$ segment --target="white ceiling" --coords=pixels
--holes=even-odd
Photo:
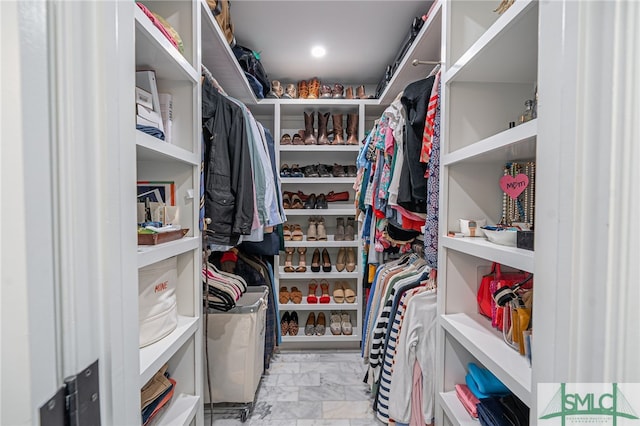
[[[235,28],[235,35],[238,43],[260,53],[262,63],[270,80],[280,80],[283,84],[318,77],[321,82],[333,83],[337,82],[346,85],[376,85],[384,75],[386,66],[392,63],[403,42],[408,35],[414,18],[427,13],[433,1],[399,0],[323,0],[231,0],[231,18]],[[321,43],[328,51],[323,59],[313,58],[310,53],[311,47]]]

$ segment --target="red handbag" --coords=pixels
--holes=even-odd
[[[482,277],[477,296],[478,309],[479,313],[491,319],[493,327],[502,330],[503,316],[503,307],[497,306],[492,296],[495,291],[506,286],[510,287],[528,278],[529,274],[525,272],[513,272],[501,273],[501,264],[494,262],[490,273]],[[531,288],[532,282],[527,284],[527,288]]]

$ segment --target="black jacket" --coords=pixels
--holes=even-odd
[[[245,117],[240,106],[221,94],[217,90],[206,78],[202,86],[202,111],[203,133],[206,145],[205,156],[205,217],[211,219],[211,223],[207,225],[207,235],[213,244],[236,246],[240,235],[250,235],[252,226],[254,210],[254,200],[251,162],[245,123]]]
[[[404,89],[401,101],[406,113],[406,119],[404,139],[404,164],[400,178],[398,197],[397,201],[399,205],[412,212],[421,213],[426,213],[427,181],[424,176],[428,165],[420,162],[420,157],[427,110],[432,88],[435,80],[435,75],[427,78],[411,83]]]

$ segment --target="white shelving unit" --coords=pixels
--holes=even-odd
[[[158,424],[177,425],[201,424],[203,420],[201,398],[202,382],[201,339],[201,243],[198,222],[198,200],[193,197],[199,192],[200,160],[200,32],[200,4],[196,1],[143,1],[149,10],[165,18],[180,35],[184,48],[183,54],[171,44],[138,6],[134,7],[135,31],[135,70],[155,70],[159,93],[169,93],[173,96],[174,114],[172,142],[168,143],[140,131],[135,131],[137,181],[170,181],[175,183],[175,198],[179,211],[180,225],[189,232],[182,239],[152,246],[137,246],[138,269],[172,257],[177,257],[178,267],[177,297],[178,315],[178,326],[172,333],[155,343],[139,349],[139,387],[143,386],[166,362],[169,366],[168,371],[176,382],[172,402],[157,420]],[[134,99],[134,88],[131,86],[131,98]],[[139,419],[131,419],[131,423],[139,423]],[[137,182],[130,182],[133,189]],[[137,275],[131,282],[137,283]],[[131,217],[132,225],[137,218]]]
[[[468,363],[473,362],[490,370],[519,398],[530,407],[533,403],[532,386],[532,369],[527,359],[504,343],[502,333],[492,328],[490,321],[477,313],[476,294],[482,275],[489,271],[492,261],[507,267],[534,272],[535,252],[494,244],[482,238],[454,238],[445,236],[447,231],[459,231],[459,219],[486,218],[489,225],[500,221],[502,192],[498,184],[505,162],[519,160],[536,161],[538,123],[536,119],[509,129],[509,122],[517,123],[526,100],[534,97],[538,68],[538,5],[536,1],[523,0],[516,2],[502,15],[493,12],[497,4],[488,1],[446,2],[443,6],[443,41],[445,64],[442,79],[442,102],[441,145],[439,270],[438,274],[440,330],[438,336],[438,388],[436,424],[476,425],[455,396],[455,384],[464,382]]]

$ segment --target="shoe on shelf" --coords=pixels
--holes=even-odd
[[[316,294],[316,293],[318,286],[316,280],[311,280],[308,285],[309,293],[308,291],[307,302],[309,304],[314,304],[318,303],[318,298]]]
[[[347,272],[351,272],[355,271],[356,267],[356,252],[355,248],[352,247],[347,249],[346,254],[346,268]]]
[[[340,247],[338,251],[337,257],[336,260],[336,271],[341,272],[345,269],[346,265],[346,250],[344,247]]]
[[[344,241],[345,239],[345,233],[344,218],[340,217],[339,216],[336,220],[337,225],[336,226],[336,233],[334,236],[334,240],[337,241]]]
[[[292,203],[290,195],[289,195],[285,193],[282,198],[283,208],[286,209],[291,209],[292,207]]]
[[[286,273],[290,273],[295,271],[295,269],[293,266],[293,256],[295,249],[296,248],[291,247],[287,247],[285,248],[286,256],[284,266],[284,272]]]
[[[316,167],[319,177],[331,177],[332,175],[329,171],[327,165],[323,164],[318,164]]]
[[[316,217],[317,223],[316,228],[317,232],[316,239],[319,241],[325,241],[327,240],[327,236],[325,224],[324,219],[323,217],[318,217],[317,219]]]
[[[344,239],[349,241],[353,241],[355,237],[355,219],[352,217],[348,217],[346,221],[345,232]]]
[[[290,241],[292,237],[290,225],[286,223],[283,226],[283,237],[284,241]]]
[[[307,209],[315,209],[316,207],[316,196],[313,192],[312,194],[310,194],[304,204],[304,208]]]
[[[349,200],[349,193],[348,191],[344,191],[336,193],[334,191],[330,191],[326,196],[328,202],[347,201]]]
[[[290,293],[287,288],[288,287],[282,286],[279,290],[279,303],[282,304],[287,304],[290,299]]]
[[[298,164],[292,164],[291,167],[290,173],[291,177],[304,177],[304,173],[303,172]]]
[[[316,322],[315,316],[314,312],[310,312],[307,318],[305,326],[305,335],[310,336],[315,334]]]
[[[293,194],[291,197],[291,208],[294,209],[302,209],[304,206],[303,202],[297,194]]]
[[[334,285],[333,296],[334,302],[340,304],[344,303],[345,299],[345,294],[344,290],[340,281],[336,281]]]
[[[346,303],[355,303],[356,299],[356,294],[355,292],[346,281],[342,283],[342,287],[344,291],[344,299]]]
[[[317,231],[318,227],[316,218],[312,216],[308,218],[309,224],[307,232],[307,241],[316,241],[317,239]]]
[[[335,335],[341,335],[342,333],[341,320],[341,315],[338,313],[332,312],[330,318],[330,329],[332,334]]]
[[[300,304],[302,300],[303,296],[301,291],[295,286],[294,285],[291,289],[290,296],[290,300],[295,304]]]
[[[280,322],[281,333],[282,337],[288,334],[290,318],[290,313],[288,312],[284,312]]]
[[[289,166],[286,163],[282,165],[280,171],[280,177],[291,177],[291,170]]]
[[[328,281],[323,279],[320,284],[321,290],[321,295],[319,299],[319,303],[323,304],[327,304],[330,303],[331,299],[328,292],[329,292],[329,285]]]
[[[356,177],[357,175],[357,169],[355,165],[348,165],[346,168],[346,176],[349,177]]]
[[[317,196],[316,204],[315,202],[315,208],[318,209],[327,209],[328,207],[327,200],[325,194],[322,193]]]
[[[303,239],[303,234],[301,226],[298,224],[293,224],[290,226],[291,230],[291,239],[294,241],[302,241]]]
[[[320,270],[320,252],[318,248],[317,247],[314,251],[312,256],[311,269],[312,272],[319,272]]]
[[[292,311],[290,315],[289,325],[288,327],[289,335],[291,336],[295,336],[298,334],[299,328],[298,316],[297,312],[293,311]]]
[[[304,177],[320,177],[318,170],[316,165],[308,165],[304,167]]]
[[[332,266],[330,256],[326,248],[322,250],[322,268],[324,272],[331,272],[332,268]]]
[[[345,177],[346,175],[344,166],[334,163],[332,171],[333,177]]]
[[[288,83],[285,88],[285,92],[283,95],[284,98],[295,99],[297,98],[297,88],[295,84],[291,83]]]
[[[299,261],[298,265],[295,270],[295,272],[303,273],[307,271],[306,262],[306,252],[307,248],[305,247],[300,247],[297,249],[299,256]]]
[[[352,335],[352,324],[350,320],[350,316],[349,313],[343,313],[345,312],[341,313],[341,328],[342,334],[347,335]]]
[[[320,312],[317,316],[316,321],[315,334],[318,336],[324,336],[326,331],[326,320],[324,312]]]
[[[292,141],[291,137],[292,136],[287,133],[283,134],[280,141],[280,145],[290,145]]]

